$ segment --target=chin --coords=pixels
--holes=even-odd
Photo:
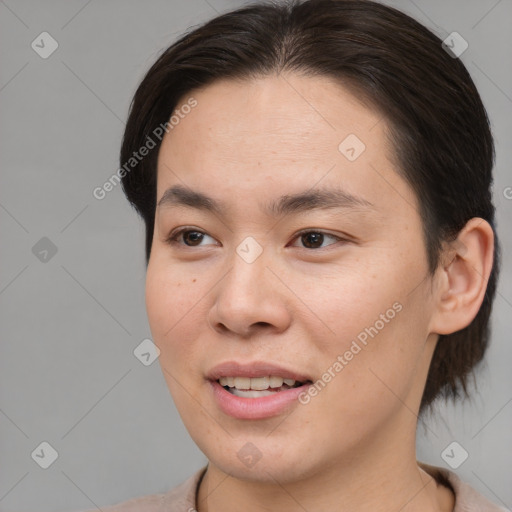
[[[264,434],[260,436],[252,435],[244,435],[226,439],[226,445],[218,444],[214,446],[210,442],[205,443],[198,439],[194,439],[212,465],[234,478],[261,483],[270,483],[275,485],[276,481],[283,484],[298,481],[311,476],[320,471],[324,465],[320,460],[313,460],[309,454],[314,453],[319,457],[319,453],[314,450],[314,442],[308,450],[306,440],[297,439],[294,443],[284,442],[281,436],[277,436],[272,440]]]

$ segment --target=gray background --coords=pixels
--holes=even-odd
[[[207,0],[98,1],[70,0],[37,1],[0,0],[1,75],[0,79],[1,149],[0,223],[2,232],[0,284],[1,325],[0,392],[0,511],[57,511],[86,509],[117,502],[136,496],[169,490],[205,463],[205,459],[188,436],[173,405],[157,361],[146,367],[132,353],[142,340],[150,337],[144,303],[143,227],[118,187],[99,202],[91,193],[116,171],[120,141],[130,100],[140,79],[159,53],[187,28],[240,5],[243,1]],[[512,312],[511,266],[512,230],[506,228],[512,216],[511,186],[512,78],[511,0],[453,1],[398,0],[389,3],[414,16],[443,38],[456,30],[470,43],[462,58],[480,90],[493,124],[497,147],[495,194],[504,261],[493,321],[494,339],[480,377],[480,390],[471,403],[438,408],[437,417],[429,418],[419,428],[418,459],[448,468],[440,453],[455,440],[470,454],[456,472],[495,502],[512,507],[511,464],[512,385],[510,332]],[[42,59],[30,46],[41,32],[48,31],[60,46],[48,59]],[[58,459],[47,469],[42,469],[30,455],[45,440],[58,451]],[[31,250],[41,238],[48,237],[58,250],[41,261]]]

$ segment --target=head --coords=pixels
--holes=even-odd
[[[410,410],[423,412],[438,397],[456,397],[467,392],[467,378],[485,353],[489,337],[488,323],[497,280],[498,256],[491,191],[494,150],[488,119],[476,88],[463,64],[444,50],[438,37],[402,12],[370,1],[311,0],[278,5],[261,3],[224,14],[184,35],[161,55],[140,84],[132,104],[121,151],[121,167],[142,147],[151,148],[123,174],[123,191],[145,221],[147,268],[146,304],[153,337],[161,351],[160,362],[180,415],[196,443],[218,466],[257,474],[238,460],[240,447],[253,446],[277,470],[314,471],[342,456],[356,457],[400,428],[414,432],[416,417]],[[316,384],[285,412],[267,418],[239,419],[224,412],[214,403],[211,380],[216,366],[226,362],[272,362]],[[297,464],[307,456],[310,465]]]

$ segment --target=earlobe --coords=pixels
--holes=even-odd
[[[438,334],[451,334],[468,326],[476,316],[484,298],[493,263],[494,247],[494,231],[488,222],[480,218],[472,218],[460,232],[455,240],[446,244],[442,254],[440,266],[438,270],[439,276],[436,301],[436,309],[431,322],[431,332]]]

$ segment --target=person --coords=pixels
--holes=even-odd
[[[468,379],[489,344],[489,322],[499,267],[499,250],[491,192],[494,145],[486,111],[468,71],[447,44],[414,19],[396,9],[368,0],[294,0],[286,2],[259,2],[225,13],[189,31],[162,53],[139,85],[132,103],[121,148],[119,173],[125,194],[145,222],[147,270],[146,291],[147,314],[166,383],[189,434],[208,460],[208,465],[167,493],[136,498],[102,510],[114,511],[367,511],[502,511],[451,471],[416,461],[417,419],[438,399],[460,399],[468,393]]]

